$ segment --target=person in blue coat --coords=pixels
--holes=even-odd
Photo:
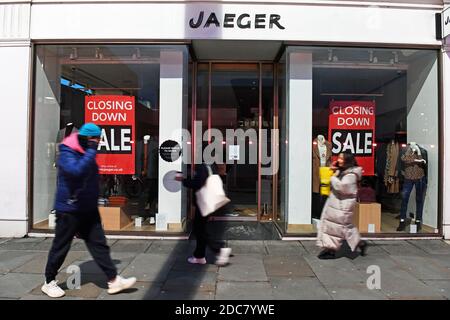
[[[101,134],[101,129],[93,123],[86,123],[76,132],[65,138],[59,147],[57,185],[55,204],[56,218],[55,236],[48,257],[45,273],[46,280],[41,289],[47,295],[54,298],[65,296],[64,291],[59,287],[55,278],[67,255],[73,239],[76,235],[84,240],[88,249],[95,261],[108,278],[108,293],[113,294],[133,286],[137,279],[133,277],[126,279],[117,274],[117,270],[110,256],[110,249],[107,244],[98,209],[99,183],[99,172],[96,160],[97,149]]]

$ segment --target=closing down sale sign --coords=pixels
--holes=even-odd
[[[355,155],[358,165],[362,167],[364,171],[364,175],[374,175],[374,148],[373,144],[375,141],[375,101],[331,101],[329,112],[329,135],[332,145],[333,160],[336,160],[338,154],[342,152],[348,151]]]
[[[99,167],[100,174],[135,174],[135,150],[134,146],[135,132],[135,98],[132,96],[117,96],[110,95],[106,96],[85,96],[85,122],[92,122],[99,126],[102,130],[101,139],[98,147],[97,160]]]

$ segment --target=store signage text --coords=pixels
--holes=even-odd
[[[212,26],[219,28],[222,26],[223,28],[256,29],[264,29],[268,28],[271,29],[276,27],[284,31],[285,27],[280,22],[281,16],[277,14],[257,14],[251,15],[247,13],[243,13],[238,15],[233,13],[225,13],[221,22],[215,12],[211,12],[206,19],[205,11],[200,11],[198,17],[189,19],[189,26],[194,29],[201,28],[199,27],[208,28]]]
[[[100,96],[85,96],[85,122],[92,122],[98,125],[102,130],[96,158],[99,168],[100,174],[135,174],[135,149],[134,145],[135,133],[135,98],[131,96],[98,95]]]
[[[333,160],[335,160],[338,154],[342,152],[349,152],[355,155],[358,163],[363,169],[365,175],[374,175],[374,151],[375,129],[375,103],[372,101],[333,101],[330,103],[329,126],[329,137],[332,143]]]
[[[450,33],[450,11],[448,7],[447,9],[442,12],[442,38],[443,38],[447,37]]]

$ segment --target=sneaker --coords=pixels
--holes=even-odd
[[[46,281],[42,287],[41,286],[41,291],[51,298],[56,298],[63,297],[65,294],[64,290],[61,289],[58,285],[56,280],[54,280],[47,284]]]
[[[138,280],[134,277],[126,278],[120,277],[122,276],[117,275],[114,281],[110,282],[108,282],[108,291],[107,289],[108,294],[115,294],[127,289],[131,288],[136,282]]]
[[[230,248],[222,248],[221,247],[220,252],[217,257],[216,264],[216,265],[223,266],[227,264],[228,264],[232,249]]]
[[[192,256],[188,258],[188,262],[192,264],[199,264],[203,265],[207,263],[206,259],[204,258],[196,258]]]

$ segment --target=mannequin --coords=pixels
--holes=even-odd
[[[141,174],[146,181],[146,184],[149,188],[148,193],[148,197],[145,209],[150,209],[154,203],[155,205],[155,209],[158,193],[158,144],[157,137],[150,135],[145,135],[142,140],[138,141],[136,147],[136,174]]]
[[[399,151],[400,151],[399,147],[399,143],[394,139],[392,139],[386,148],[386,163],[384,175],[384,183],[386,187],[388,193],[393,194],[399,193],[399,172],[398,167]]]
[[[427,166],[428,162],[427,155],[427,151],[415,142],[410,142],[402,151],[401,160],[403,167],[404,181],[402,193],[402,200],[400,216],[400,224],[396,231],[403,231],[406,227],[406,217],[409,198],[413,188],[415,188],[416,194],[416,215],[415,222],[417,227],[417,231],[420,231],[426,190],[427,186],[427,172],[428,174]]]
[[[331,143],[326,140],[324,135],[319,134],[313,143],[312,158],[312,206],[313,212],[312,216],[317,219],[320,219],[322,209],[327,197],[320,194],[321,181],[320,176],[320,167],[329,167],[331,164],[332,152],[332,148]]]

